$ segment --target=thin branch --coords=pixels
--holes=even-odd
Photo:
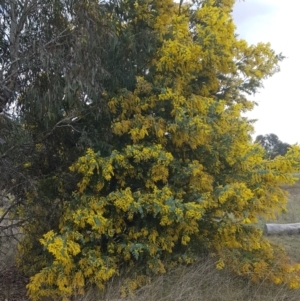
[[[79,116],[76,120],[73,119],[77,117],[78,116],[69,116],[71,117],[67,117],[61,120],[55,124],[51,131],[46,134],[40,141],[39,141],[35,143],[40,143],[47,139],[48,137],[54,133],[55,129],[61,127],[66,126],[71,127],[75,130],[71,125],[70,123],[73,123],[78,121],[80,120]],[[77,129],[76,131],[78,131]]]
[[[10,148],[1,155],[0,158],[1,159],[5,158],[8,154],[10,152],[16,148],[16,146],[13,146]]]
[[[18,221],[18,222],[7,225],[4,226],[0,225],[0,234],[1,232],[1,231],[5,231],[5,230],[17,227],[25,223],[25,220],[22,220]]]
[[[17,205],[16,204],[15,202],[9,206],[5,211],[0,218],[0,224],[2,223],[6,216],[12,209],[13,208]],[[2,227],[1,224],[0,227]]]

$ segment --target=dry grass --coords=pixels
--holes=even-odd
[[[123,299],[119,298],[119,292],[120,284],[117,279],[111,282],[105,293],[101,293],[94,290],[92,290],[83,298],[76,299],[79,301],[157,301],[250,301],[294,301],[299,300],[299,291],[293,291],[281,286],[268,285],[267,283],[254,284],[247,280],[232,274],[225,270],[221,271],[216,270],[212,259],[202,259],[192,266],[186,267],[178,267],[165,275],[159,276],[150,284],[137,291],[133,296]]]

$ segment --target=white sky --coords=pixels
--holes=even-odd
[[[287,57],[281,64],[281,71],[264,82],[264,89],[253,98],[259,105],[250,113],[246,115],[252,119],[258,119],[255,125],[255,135],[273,133],[277,135],[281,141],[292,144],[300,142],[300,90],[299,70],[300,64],[299,19],[299,13],[296,0],[244,0],[246,1],[236,0],[233,16],[237,27],[236,32],[242,38],[252,45],[258,42],[270,42],[273,49],[278,53],[282,52],[283,55]]]

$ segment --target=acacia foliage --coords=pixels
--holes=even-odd
[[[34,300],[47,296],[66,299],[73,295],[82,294],[88,285],[95,284],[102,289],[109,279],[120,272],[121,267],[129,268],[139,262],[143,266],[123,285],[123,295],[145,283],[151,273],[163,273],[170,267],[182,262],[193,262],[192,246],[196,245],[215,257],[217,269],[227,266],[239,274],[246,275],[257,281],[267,278],[276,283],[286,283],[294,289],[300,286],[300,265],[291,263],[282,250],[269,242],[255,225],[259,216],[270,218],[285,208],[287,197],[280,184],[293,184],[296,180],[291,174],[300,169],[300,149],[296,146],[290,148],[285,156],[270,160],[264,159],[264,149],[251,141],[250,134],[253,129],[251,123],[241,114],[253,108],[254,104],[244,96],[252,93],[262,86],[262,80],[277,72],[281,56],[274,53],[269,44],[248,45],[246,41],[238,39],[230,12],[235,1],[228,0],[215,1],[209,0],[199,1],[192,6],[178,4],[172,0],[160,1],[156,0],[140,1],[119,1],[118,9],[110,12],[117,29],[116,34],[129,39],[150,31],[153,39],[148,48],[139,47],[143,57],[143,65],[134,61],[136,80],[134,85],[120,86],[103,94],[111,118],[109,122],[111,129],[111,151],[105,155],[96,147],[90,148],[71,165],[70,172],[80,175],[76,190],[71,194],[65,193],[63,182],[58,197],[61,203],[61,214],[54,228],[43,235],[40,241],[45,250],[35,258],[41,268],[32,278],[28,286],[30,297]],[[19,250],[24,257],[30,250],[24,245]]]

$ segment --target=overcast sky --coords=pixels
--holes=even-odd
[[[298,1],[288,0],[244,0],[246,1],[236,0],[233,16],[237,27],[236,31],[240,37],[246,40],[251,44],[255,44],[259,42],[270,42],[273,49],[278,53],[282,52],[283,55],[287,57],[281,64],[281,71],[265,81],[264,84],[265,88],[253,98],[259,105],[248,116],[254,119],[258,119],[255,125],[255,135],[273,133],[277,135],[281,141],[292,144],[300,142],[300,84],[299,71],[300,65],[299,38],[299,30],[300,28],[298,23],[299,15],[298,9],[295,5]]]

